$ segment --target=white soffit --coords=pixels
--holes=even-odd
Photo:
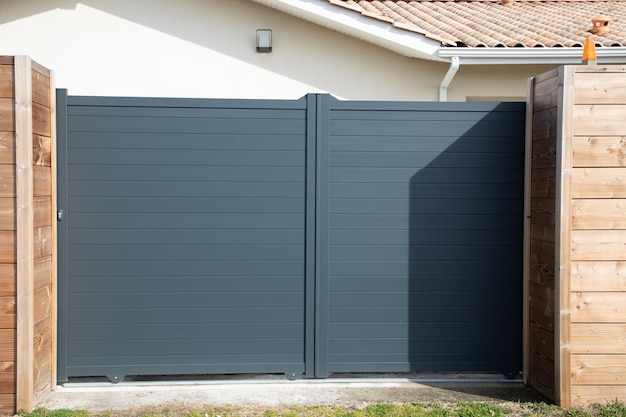
[[[450,62],[449,58],[438,57],[438,53],[440,46],[440,42],[429,39],[419,34],[395,27],[390,23],[363,16],[359,13],[333,5],[326,0],[252,0],[255,2],[311,22],[374,44],[408,57],[444,62]]]
[[[257,3],[374,44],[405,56],[441,62],[451,62],[452,57],[458,57],[460,65],[499,65],[522,64],[554,64],[559,65],[580,64],[582,60],[582,48],[481,48],[447,47],[418,33],[395,27],[393,25],[332,4],[325,0],[251,0]],[[626,64],[626,47],[603,47],[596,49],[599,64]]]

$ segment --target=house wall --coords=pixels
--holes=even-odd
[[[438,99],[439,84],[448,70],[448,64],[409,58],[246,0],[187,0],[174,2],[163,0],[138,0],[130,2],[102,0],[34,0],[26,2],[0,0],[0,54],[27,54],[55,71],[58,85],[73,95],[87,95],[296,99],[308,93],[325,92],[344,99],[433,101]],[[462,66],[449,88],[448,100],[465,101],[466,97],[525,97],[526,78],[549,69],[523,66]],[[255,51],[255,33],[260,28],[273,29],[274,52],[261,54]]]
[[[528,79],[558,67],[554,65],[461,65],[449,88],[448,95],[448,101],[463,101],[475,99],[490,99],[494,101],[525,101],[527,93],[526,88]]]

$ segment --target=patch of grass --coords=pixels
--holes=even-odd
[[[567,410],[563,411],[563,417],[593,417],[593,415],[590,410],[586,409],[578,408],[574,408]]]
[[[488,403],[459,403],[454,406],[451,411],[454,416],[461,417],[503,417],[512,411],[497,405]]]
[[[447,409],[441,404],[440,404],[434,403],[436,404],[429,404],[427,408],[424,411],[424,417],[449,417],[450,415]]]
[[[84,410],[72,410],[66,409],[50,410],[43,408],[37,408],[32,413],[18,412],[19,417],[626,417],[626,403],[597,404],[586,408],[575,408],[564,410],[556,406],[539,403],[507,403],[501,404],[477,402],[461,402],[457,403],[425,403],[403,404],[379,403],[362,407],[332,406],[284,406],[266,407],[257,405],[237,406],[193,406],[146,407],[123,411],[113,410],[92,413]]]
[[[560,416],[561,409],[555,406],[542,403],[526,403],[522,405],[522,417],[540,417],[549,416],[551,417],[556,416]]]
[[[596,404],[591,407],[592,412],[595,412],[594,417],[626,417],[626,404],[624,403],[615,402],[610,404],[602,405]]]
[[[49,410],[45,408],[40,407],[35,409],[30,413],[27,413],[22,410],[18,411],[18,415],[22,417],[90,417],[90,413],[85,410],[75,410],[65,409]]]

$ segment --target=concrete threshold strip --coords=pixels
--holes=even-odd
[[[521,378],[509,379],[503,376],[494,374],[463,374],[433,374],[402,376],[394,375],[342,375],[319,379],[303,379],[289,380],[282,375],[226,375],[163,377],[142,377],[138,378],[128,377],[120,383],[112,383],[103,378],[77,378],[58,386],[62,389],[73,389],[103,387],[113,389],[131,387],[185,386],[208,385],[273,384],[295,384],[316,385],[321,384],[325,385],[332,384],[369,384],[374,385],[408,383],[508,383],[518,384],[522,382]]]
[[[334,378],[320,379],[304,379],[289,381],[283,376],[266,375],[247,377],[215,377],[199,379],[157,380],[126,381],[115,384],[101,380],[68,382],[60,387],[40,405],[50,409],[68,408],[93,411],[133,409],[139,407],[187,407],[195,405],[274,406],[299,406],[328,405],[361,407],[369,404],[380,403],[449,402],[467,401],[511,402],[531,402],[544,400],[536,391],[524,386],[521,380],[509,380],[498,375],[452,375],[366,376],[354,377],[341,375]]]

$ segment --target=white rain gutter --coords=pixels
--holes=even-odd
[[[447,101],[447,93],[448,87],[458,70],[460,65],[458,57],[454,56],[451,59],[451,64],[449,68],[440,85],[439,92],[439,101],[443,102]]]
[[[582,63],[582,56],[583,48],[473,48],[441,47],[438,54],[441,58],[450,59],[458,56],[461,65],[491,65],[538,64],[577,65]],[[626,47],[602,47],[596,49],[598,64],[626,64]]]
[[[440,42],[410,31],[396,27],[391,23],[364,16],[357,12],[334,5],[325,0],[252,0],[255,2],[311,22],[374,44],[405,56],[416,58],[442,62],[450,62],[449,58],[441,57],[437,54],[440,48]]]
[[[451,62],[453,57],[459,57],[459,65],[518,65],[543,64],[554,65],[581,64],[583,48],[466,48],[442,46],[440,42],[404,28],[396,27],[392,23],[365,16],[358,12],[333,4],[327,0],[251,0],[257,3],[374,44],[405,56],[440,62]],[[597,49],[598,64],[626,64],[626,47],[603,47]]]

